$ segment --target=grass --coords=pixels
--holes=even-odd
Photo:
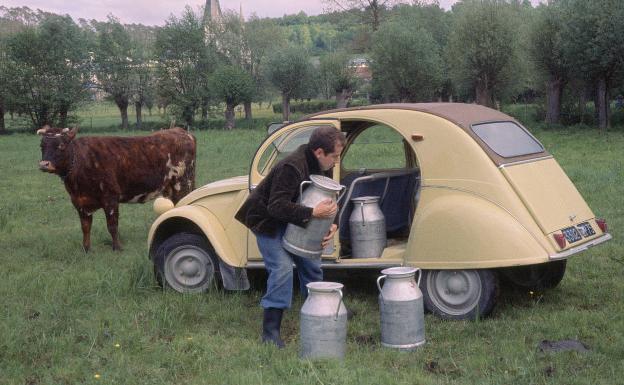
[[[624,377],[624,265],[622,240],[624,181],[624,133],[571,128],[563,130],[538,130],[533,132],[556,157],[597,215],[607,218],[614,240],[571,259],[563,282],[558,288],[542,293],[530,293],[503,288],[498,306],[491,318],[474,322],[448,322],[426,315],[427,344],[417,352],[401,353],[381,348],[375,282],[376,273],[353,275],[327,271],[327,278],[346,282],[345,304],[357,313],[349,323],[347,356],[344,361],[304,361],[297,359],[299,299],[283,321],[287,348],[281,352],[259,343],[261,279],[255,279],[251,291],[240,293],[212,292],[200,295],[182,295],[157,288],[147,256],[146,233],[155,216],[150,205],[122,205],[120,227],[124,252],[112,252],[102,212],[96,213],[92,233],[93,250],[88,254],[82,253],[79,220],[58,177],[37,171],[39,137],[19,133],[0,138],[0,161],[3,178],[0,188],[0,299],[0,384],[369,384],[621,384]],[[214,130],[196,132],[198,143],[197,185],[247,172],[249,159],[264,136],[263,129],[226,131]],[[589,353],[564,352],[547,354],[536,351],[540,340],[579,339],[591,347]]]

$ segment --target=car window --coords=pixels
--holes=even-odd
[[[502,157],[513,157],[539,153],[544,151],[543,145],[522,127],[513,122],[492,122],[472,125],[472,130],[479,138],[483,140],[490,149]]]
[[[406,161],[405,148],[403,144],[403,137],[391,127],[384,125],[376,125],[368,128],[359,134],[350,145],[342,157],[342,165],[345,170],[372,169],[383,169],[406,168]]]
[[[278,162],[283,159],[298,148],[301,144],[307,144],[312,133],[318,126],[308,126],[304,128],[285,133],[277,137],[265,151],[261,156],[258,165],[258,172],[263,175],[267,175],[273,166]]]

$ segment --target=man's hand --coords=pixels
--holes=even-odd
[[[312,216],[316,218],[328,218],[332,217],[336,214],[337,210],[337,203],[330,199],[326,199],[318,203],[313,209]]]
[[[333,237],[338,227],[336,224],[332,224],[328,233],[323,239],[321,246],[324,248],[329,244]]]

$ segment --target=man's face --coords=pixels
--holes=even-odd
[[[333,168],[334,165],[338,163],[340,159],[340,155],[344,146],[338,142],[334,146],[334,151],[328,154],[325,153],[323,149],[319,148],[313,151],[318,160],[320,167],[322,171],[327,171]]]

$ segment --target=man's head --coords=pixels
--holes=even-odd
[[[41,171],[52,173],[56,173],[66,165],[67,161],[67,147],[71,141],[75,138],[78,129],[76,128],[71,129],[67,128],[52,128],[47,125],[37,131],[37,134],[42,136],[41,145],[42,155],[42,159],[39,163],[39,167]]]
[[[330,169],[339,161],[341,153],[345,143],[345,138],[343,134],[335,128],[331,126],[320,126],[314,130],[310,138],[308,145],[311,151],[313,152],[319,163],[320,168],[324,171],[326,171]]]

